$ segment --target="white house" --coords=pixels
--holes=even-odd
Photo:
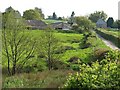
[[[96,22],[96,26],[99,28],[107,28],[107,24],[104,20],[100,19]]]

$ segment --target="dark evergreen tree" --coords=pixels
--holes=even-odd
[[[57,16],[55,12],[54,12],[52,17],[53,19],[57,19]]]
[[[114,19],[111,17],[109,17],[107,21],[107,27],[112,27],[114,22]]]

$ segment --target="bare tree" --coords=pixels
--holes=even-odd
[[[10,75],[14,75],[18,69],[19,71],[29,59],[29,57],[33,54],[35,46],[35,42],[37,42],[31,39],[33,38],[29,37],[29,30],[28,32],[25,28],[25,25],[24,20],[20,17],[16,17],[14,12],[10,12],[5,14],[5,19],[3,15],[4,23],[2,33],[3,50],[3,55],[5,56],[5,60],[7,60],[7,64],[8,74]]]
[[[47,29],[42,32],[40,36],[39,43],[38,47],[39,53],[43,53],[45,55],[47,62],[49,70],[51,70],[53,65],[54,60],[59,58],[59,55],[56,55],[55,52],[59,46],[59,41],[56,37],[53,30],[49,27]]]

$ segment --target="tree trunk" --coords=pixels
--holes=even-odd
[[[5,51],[7,55],[8,63],[7,67],[8,71],[8,75],[11,75],[10,68],[10,60],[8,51],[7,44],[6,36],[5,27],[3,33],[5,48]]]
[[[51,53],[50,47],[51,49],[50,41],[48,44],[48,66],[50,71],[51,69],[51,56],[50,53],[51,55],[50,51]]]
[[[16,62],[13,63],[12,71],[12,75],[16,74]]]
[[[7,66],[8,70],[8,75],[11,75],[10,68],[10,63],[8,59],[8,68]]]

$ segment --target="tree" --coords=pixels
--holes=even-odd
[[[23,19],[21,18],[17,18],[15,17],[13,12],[8,12],[10,13],[3,14],[6,16],[3,16],[3,20],[5,23],[4,22],[4,27],[2,31],[2,38],[3,48],[3,52],[2,54],[4,55],[5,63],[7,59],[7,66],[8,74],[10,75],[14,75],[16,72],[17,71],[21,70],[26,63],[28,62],[29,58],[33,53],[34,52],[35,44],[36,41],[33,41],[31,37],[28,37],[28,34],[26,30],[25,29],[25,24]]]
[[[10,12],[15,10],[10,6],[11,7],[6,8],[5,12]]]
[[[117,22],[117,26],[119,30],[120,28],[120,20],[115,21]]]
[[[120,29],[120,20],[116,20],[113,24],[112,27],[115,28],[116,28]]]
[[[2,83],[2,42],[1,44],[2,40],[2,37],[0,35],[0,83]],[[2,25],[2,13],[0,11],[0,33],[1,35]],[[3,86],[1,85],[0,85],[1,88]]]
[[[118,28],[118,26],[116,22],[114,22],[112,26],[112,28]]]
[[[75,15],[74,11],[73,11],[69,20],[68,23],[72,26],[74,22],[74,15]]]
[[[111,17],[109,17],[107,21],[107,27],[112,27],[114,22],[114,19]]]
[[[107,14],[103,11],[97,11],[95,12],[90,14],[89,19],[93,22],[95,23],[100,19],[106,20],[107,16]]]
[[[41,20],[42,18],[38,10],[30,9],[28,11],[27,9],[24,13],[23,11],[23,18],[25,18],[27,20]]]
[[[74,17],[75,13],[74,14],[74,10],[71,15],[71,17]]]
[[[41,18],[44,19],[45,17],[45,16],[42,11],[43,10],[37,7],[35,7],[35,9],[38,13],[39,12]]]
[[[80,17],[75,17],[75,20],[78,26],[82,28],[86,31],[88,31],[90,29],[94,28],[94,24],[91,22],[92,21],[83,16],[78,16]]]
[[[62,17],[58,17],[58,20],[63,20]]]
[[[19,19],[17,18],[21,18],[21,15],[19,11],[15,10],[11,7],[11,6],[7,8],[3,14],[2,12],[2,25],[3,29],[5,26],[4,26],[6,22],[7,24],[7,20],[5,19],[7,19],[9,14],[12,13],[14,17],[14,18]]]
[[[54,12],[52,17],[53,19],[57,19],[57,16],[55,12]]]
[[[44,54],[48,65],[49,70],[51,70],[53,66],[54,60],[56,60],[57,59],[58,61],[59,55],[56,55],[55,52],[56,50],[59,46],[59,42],[55,35],[53,30],[49,27],[47,29],[42,32],[44,33],[41,33],[40,38],[38,42],[39,42],[38,47],[37,46],[38,53],[40,53]]]

